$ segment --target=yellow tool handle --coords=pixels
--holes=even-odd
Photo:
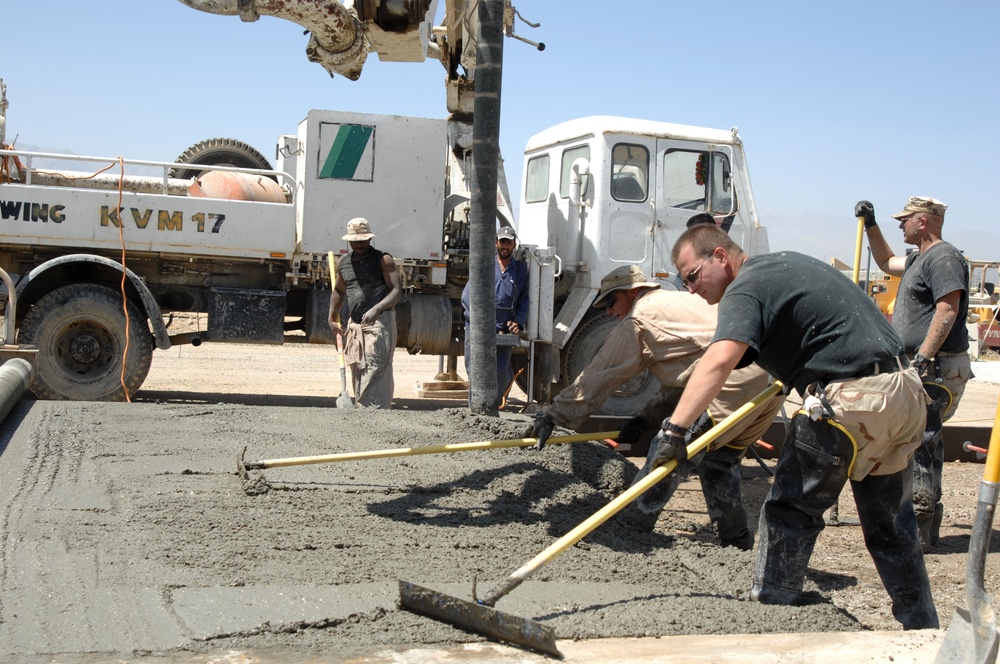
[[[989,445],[987,453],[986,466],[984,473],[984,481],[989,482],[996,483],[1000,482],[1000,400],[999,398],[997,407]]]
[[[335,254],[331,250],[328,254],[328,261],[330,270],[331,286],[331,291],[335,290],[336,284],[336,277]],[[345,358],[343,350],[342,333],[338,332],[336,335],[336,344],[338,352],[339,362],[340,369],[345,369]],[[338,326],[340,325],[340,313],[338,308],[335,319]]]
[[[336,276],[335,255],[333,251],[328,251],[328,260],[330,271],[331,287],[331,291],[336,290]],[[340,325],[339,309],[336,314],[336,323]]]
[[[488,606],[492,606],[497,600],[530,576],[539,568],[580,540],[674,470],[677,465],[677,460],[672,460],[652,471],[640,481],[621,494],[607,505],[551,545],[515,572],[503,583],[481,601]],[[776,382],[724,419],[720,423],[688,445],[687,449],[689,458],[698,453],[765,402],[779,393],[783,388],[783,383]]]
[[[276,459],[247,463],[246,468],[269,468],[335,462],[397,457],[491,449],[518,447],[533,445],[538,441],[534,438],[511,439],[403,448],[317,456]],[[619,431],[605,431],[601,432],[560,436],[551,436],[546,444],[571,443],[618,437]]]
[[[860,283],[860,264],[864,234],[864,217],[858,217],[858,225],[853,269],[852,276],[853,281],[856,285]]]

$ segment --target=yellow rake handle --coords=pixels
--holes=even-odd
[[[403,448],[378,450],[317,456],[265,460],[245,463],[247,469],[270,468],[325,463],[399,457],[420,455],[518,447],[533,445],[538,441],[534,438],[511,439]],[[618,437],[619,431],[604,431],[602,432],[549,437],[546,444],[572,443]]]
[[[674,470],[677,465],[677,460],[672,460],[652,471],[640,481],[621,494],[607,505],[555,542],[515,572],[481,601],[487,606],[491,606],[541,567],[583,538]],[[783,389],[783,383],[776,382],[724,419],[720,423],[688,445],[687,450],[689,459],[706,448],[715,440]]]
[[[858,223],[854,261],[854,265],[852,273],[852,279],[855,284],[860,284],[860,264],[864,234],[864,217],[858,217]]]

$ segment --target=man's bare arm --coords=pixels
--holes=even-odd
[[[901,276],[905,267],[905,257],[895,255],[889,246],[882,233],[879,226],[875,225],[870,228],[866,229],[869,245],[872,252],[872,257],[883,272],[897,277]]]
[[[934,359],[956,322],[962,290],[956,290],[942,297],[937,300],[933,317],[924,340],[918,352],[925,357]]]

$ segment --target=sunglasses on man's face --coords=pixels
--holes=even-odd
[[[703,261],[699,266],[688,273],[682,280],[682,287],[687,288],[697,282],[701,271],[704,266],[712,257],[710,256]]]

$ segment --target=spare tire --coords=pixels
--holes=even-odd
[[[251,146],[241,141],[227,138],[215,138],[202,141],[191,147],[178,157],[175,161],[181,164],[194,164],[207,166],[226,166],[270,170],[274,170],[267,158]],[[207,168],[186,168],[176,167],[171,169],[168,177],[188,180],[194,178],[211,169]]]

